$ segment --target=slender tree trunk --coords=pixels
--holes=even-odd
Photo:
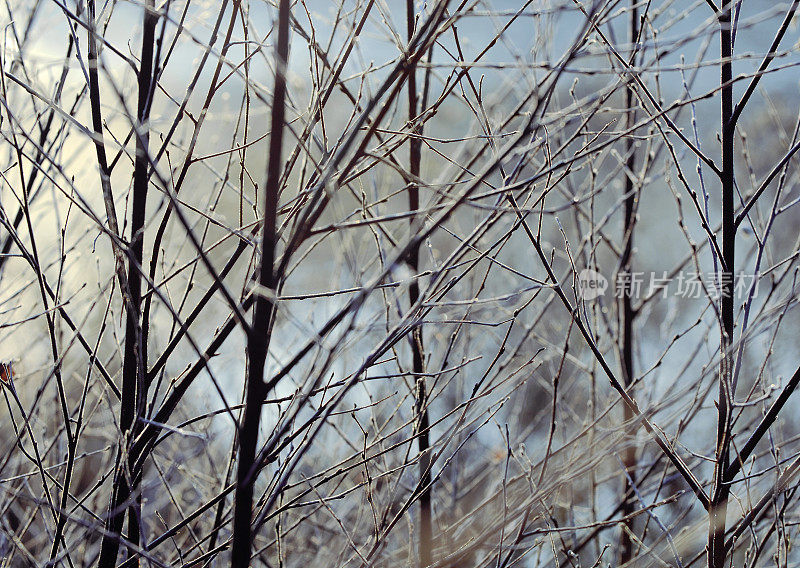
[[[412,369],[416,383],[416,423],[418,446],[420,457],[419,465],[420,471],[419,485],[421,489],[420,498],[420,512],[419,565],[423,568],[432,564],[432,525],[430,457],[429,422],[427,403],[426,381],[424,375],[424,350],[422,326],[416,325],[411,335]],[[414,136],[409,137],[409,171],[413,178],[409,184],[409,210],[414,211],[419,210],[419,188],[416,182],[420,175],[421,163],[421,141],[422,127],[418,126],[413,129]],[[408,72],[408,113],[409,121],[415,120],[418,112],[418,99],[415,64]],[[414,0],[407,0],[407,36],[410,42],[415,30],[415,19]],[[408,263],[412,271],[416,274],[419,268],[419,243],[409,251]],[[418,281],[413,278],[409,288],[409,300],[411,307],[418,301],[420,293]],[[417,216],[411,216],[412,227],[416,224]]]
[[[709,506],[708,568],[724,568],[726,558],[725,545],[726,517],[729,489],[725,482],[725,471],[728,467],[731,417],[730,406],[733,395],[730,391],[733,367],[733,358],[730,350],[733,341],[734,325],[733,271],[735,258],[734,171],[734,136],[735,126],[732,122],[733,110],[731,2],[727,1],[723,5],[719,16],[721,45],[721,125],[722,147],[722,230],[723,266],[721,286],[721,359],[719,375],[718,412],[718,426],[715,459],[714,484]]]
[[[98,564],[99,568],[110,568],[115,565],[119,547],[119,536],[121,532],[126,508],[130,505],[129,518],[129,537],[138,540],[138,514],[136,507],[138,500],[134,498],[134,505],[128,503],[136,489],[138,481],[129,450],[136,427],[136,421],[144,408],[146,395],[143,391],[146,357],[142,326],[147,324],[140,321],[141,307],[141,273],[147,193],[149,181],[149,129],[148,125],[155,40],[155,27],[158,19],[153,0],[147,0],[144,10],[141,58],[138,79],[136,154],[134,165],[130,244],[127,281],[127,289],[122,291],[126,309],[126,331],[124,348],[120,413],[120,428],[122,433],[110,506]]]
[[[625,274],[631,274],[631,267],[637,196],[633,176],[636,165],[636,156],[633,132],[625,140],[626,172],[624,188],[624,218],[623,235],[624,243],[620,269]],[[634,381],[633,344],[633,327],[636,314],[633,308],[631,295],[632,291],[630,279],[625,279],[626,284],[622,297],[622,343],[621,356],[623,385],[628,390]],[[633,486],[636,482],[636,446],[628,445],[623,452],[622,461],[627,474],[624,483],[622,498],[623,504],[621,511],[624,518],[635,511],[635,503]],[[634,545],[629,532],[633,530],[634,519],[626,520],[620,536],[619,551],[620,564],[624,564],[632,559],[634,554]],[[632,0],[630,9],[629,36],[631,45],[636,46],[639,26],[638,17],[637,0]],[[636,120],[633,89],[630,85],[626,92],[626,128],[631,128]],[[627,406],[623,406],[625,423],[629,423],[635,418],[632,410]],[[626,435],[635,436],[635,428],[630,428]]]
[[[259,466],[255,461],[262,407],[268,391],[263,376],[270,342],[275,303],[263,294],[258,294],[255,301],[253,321],[247,334],[248,367],[244,415],[239,431],[239,457],[237,467],[237,485],[235,490],[231,566],[239,568],[246,568],[250,563],[252,544],[252,506],[255,480]],[[258,269],[258,283],[263,290],[276,290],[275,260],[277,239],[277,212],[281,169],[283,134],[285,118],[286,70],[288,61],[290,6],[289,0],[281,0],[279,5],[277,46],[275,54],[276,74],[271,115],[271,125],[261,249],[261,260]]]

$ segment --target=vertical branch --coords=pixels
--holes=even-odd
[[[724,472],[728,466],[731,418],[730,408],[732,397],[730,390],[733,358],[731,351],[734,328],[733,270],[735,257],[734,164],[734,134],[735,126],[731,119],[733,115],[732,50],[731,1],[725,1],[719,14],[720,32],[721,76],[722,195],[723,269],[721,281],[721,359],[719,376],[718,423],[713,490],[711,495],[709,511],[708,568],[723,568],[726,559],[725,542],[726,516],[729,487],[725,482]]]
[[[432,524],[429,425],[426,385],[424,374],[424,349],[422,327],[418,323],[411,333],[412,370],[416,383],[416,424],[419,456],[420,477],[419,481],[420,495],[420,533],[418,550],[420,568],[432,565]],[[412,178],[409,182],[409,208],[413,213],[419,209],[419,187],[417,183],[421,168],[421,143],[422,125],[416,125],[411,130],[412,134],[409,138],[409,170]],[[416,77],[416,63],[409,68],[407,80],[408,92],[408,113],[409,123],[413,123],[417,118],[418,100]],[[406,0],[407,16],[407,37],[410,42],[415,30],[415,21],[414,0]],[[408,263],[415,276],[419,269],[419,255],[420,243],[418,242],[409,250]],[[415,305],[420,295],[418,280],[414,276],[409,287],[409,302],[411,306]],[[414,214],[410,219],[412,232],[418,218]]]
[[[239,457],[237,467],[237,482],[235,494],[232,545],[232,566],[244,568],[249,566],[252,542],[252,513],[253,489],[257,468],[255,460],[262,405],[267,393],[267,389],[263,376],[271,335],[271,324],[276,304],[262,292],[276,287],[276,274],[274,269],[277,239],[277,211],[281,170],[281,159],[285,111],[286,85],[286,71],[288,59],[290,7],[289,0],[281,0],[279,6],[276,54],[276,73],[271,114],[271,123],[261,250],[261,260],[258,270],[258,282],[262,293],[257,294],[252,325],[248,331],[247,340],[248,367],[244,414],[239,431]]]
[[[130,241],[127,280],[128,288],[122,290],[126,311],[126,326],[123,361],[120,415],[120,428],[122,433],[110,506],[98,564],[100,568],[109,568],[115,565],[119,547],[119,536],[123,525],[125,507],[136,487],[136,477],[130,479],[129,449],[135,429],[136,420],[143,410],[146,398],[143,389],[145,373],[146,357],[142,328],[146,323],[140,321],[141,307],[141,272],[147,191],[149,182],[149,101],[152,89],[155,30],[158,18],[154,5],[154,0],[147,0],[144,11],[141,59],[138,75],[138,90],[136,130],[136,154],[134,167]],[[129,510],[129,540],[138,541],[138,513],[134,504]]]
[[[88,67],[90,103],[95,146],[108,225],[111,232],[115,237],[120,237],[118,223],[110,181],[110,175],[103,133],[103,122],[100,95],[98,68],[99,64],[96,34],[96,9],[95,0],[88,0],[87,4],[88,10]],[[122,249],[116,241],[112,241],[120,284],[123,291],[127,289],[124,267],[124,255]]]
[[[630,275],[633,245],[633,235],[635,223],[636,191],[633,174],[636,164],[636,151],[632,132],[625,139],[626,173],[624,187],[624,217],[623,234],[624,244],[619,267],[624,274]],[[636,482],[636,446],[629,443],[623,451],[622,460],[626,474],[622,497],[623,501],[621,511],[625,524],[620,535],[619,550],[620,564],[625,564],[633,558],[634,553],[631,532],[633,530],[635,503],[633,492]],[[621,300],[622,306],[622,339],[621,356],[623,385],[626,390],[630,388],[634,379],[633,352],[633,327],[636,314],[632,305],[632,281],[629,275],[624,280],[624,288]],[[631,64],[635,57],[639,26],[637,0],[631,0],[629,27],[629,37],[632,48]],[[633,88],[629,85],[625,92],[626,130],[632,128],[636,120]],[[635,417],[632,411],[626,404],[623,408],[625,424],[631,423]],[[635,428],[630,428],[627,433],[632,438],[635,433]]]

